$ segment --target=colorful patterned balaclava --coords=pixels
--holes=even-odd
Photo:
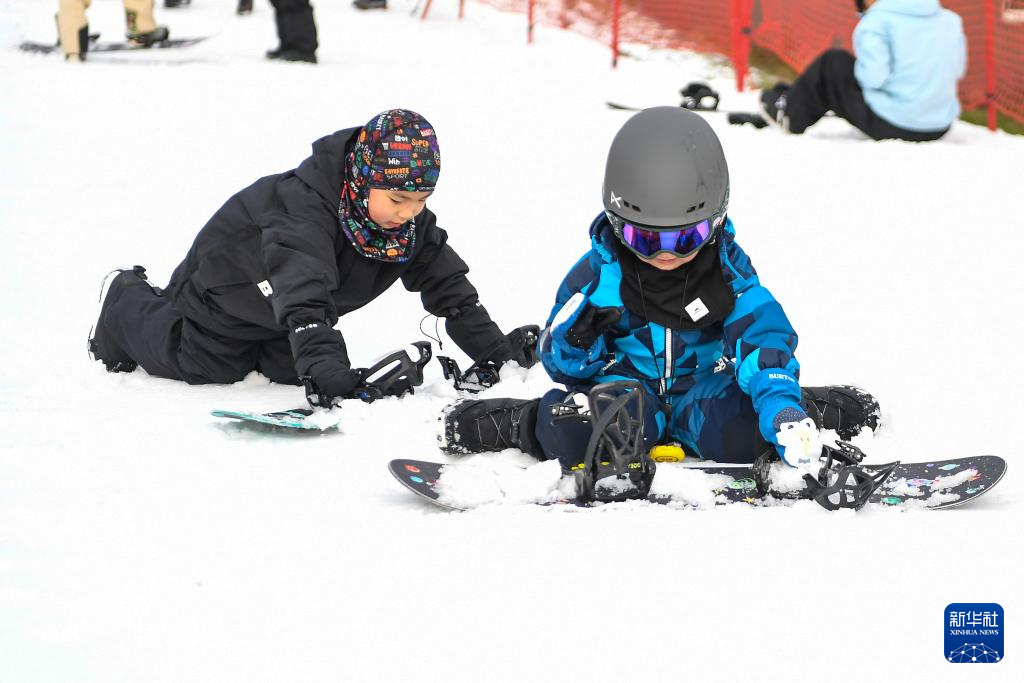
[[[418,113],[401,109],[393,109],[377,115],[361,130],[353,151],[347,156],[338,212],[342,231],[354,248],[364,256],[377,260],[396,263],[407,261],[412,255],[415,243],[415,219],[394,230],[384,228],[371,221],[368,212],[369,189],[381,189],[405,191],[434,191],[440,170],[439,146],[432,125]]]

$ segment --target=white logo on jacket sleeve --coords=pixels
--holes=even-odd
[[[683,308],[688,314],[693,322],[697,321],[708,314],[709,310],[700,298],[699,297]]]
[[[273,290],[268,280],[265,280],[256,284],[261,292],[265,297],[269,297],[273,294]]]

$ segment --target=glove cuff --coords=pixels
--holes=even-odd
[[[325,361],[332,361],[350,368],[350,363],[347,353],[347,349],[341,333],[329,326],[324,322],[316,322],[301,323],[290,331],[288,337],[295,363],[296,371],[299,376],[311,374],[310,370],[315,364]]]

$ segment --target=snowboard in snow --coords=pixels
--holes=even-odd
[[[192,46],[206,40],[208,36],[180,38],[170,38],[149,46],[141,46],[126,41],[90,41],[86,60],[89,54],[100,52],[129,51],[182,48]],[[19,49],[26,52],[45,54],[58,53],[62,50],[59,45],[51,43],[44,43],[32,41],[26,41],[19,44]]]
[[[1006,472],[1006,461],[990,454],[965,458],[913,463],[901,463],[869,499],[868,505],[888,507],[919,507],[927,509],[940,509],[958,506],[976,499],[994,487]],[[710,476],[706,478],[716,505],[745,504],[756,506],[765,502],[758,492],[753,472],[748,465],[662,465],[658,468],[696,470]],[[404,486],[418,496],[445,509],[462,510],[469,508],[446,500],[436,487],[444,468],[461,466],[416,460],[399,459],[389,462],[389,470]],[[687,503],[670,497],[653,494],[646,500],[655,504]],[[571,499],[566,499],[552,503],[537,503],[544,505],[558,504],[585,505]],[[862,465],[866,470],[871,471],[872,465]]]
[[[729,123],[733,125],[738,125],[749,124],[759,129],[769,126],[760,113],[717,109],[687,109],[700,114],[725,114]],[[621,104],[609,101],[605,105],[611,109],[629,111],[642,111],[642,107]]]
[[[274,427],[298,430],[311,430],[322,431],[326,428],[322,423],[314,422],[308,419],[313,415],[313,410],[300,408],[291,410],[267,413],[260,413],[244,411],[219,410],[210,411],[214,417],[228,418],[250,423]]]

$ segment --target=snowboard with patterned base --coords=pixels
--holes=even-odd
[[[976,499],[993,488],[1005,474],[1006,462],[1000,456],[983,455],[965,458],[900,464],[870,498],[867,505],[932,509],[942,509],[962,505]],[[753,472],[749,465],[674,465],[662,464],[658,467],[687,467],[704,473],[724,476],[708,478],[717,505],[740,504],[759,506],[765,502],[758,492]],[[445,500],[435,487],[445,468],[459,466],[419,460],[397,459],[389,462],[389,470],[395,478],[416,495],[440,507],[451,510],[469,509]],[[671,497],[651,495],[647,501],[656,504],[670,504],[679,502]],[[537,503],[544,505],[561,504],[586,505],[575,500],[568,499],[555,503]],[[871,471],[872,465],[862,465],[866,470]]]

